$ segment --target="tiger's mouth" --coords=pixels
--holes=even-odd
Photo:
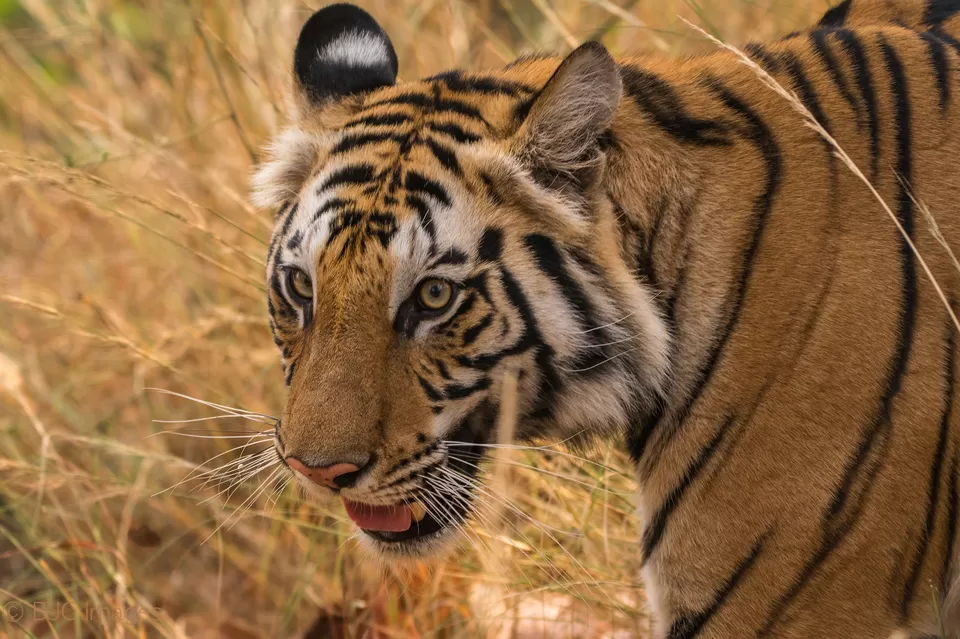
[[[427,554],[431,549],[431,542],[437,542],[460,531],[474,509],[480,466],[488,431],[480,426],[490,418],[488,412],[483,410],[483,415],[474,414],[472,419],[467,419],[447,441],[449,448],[445,461],[421,478],[420,486],[403,502],[392,505],[375,505],[343,499],[347,514],[354,524],[384,552],[400,554]]]
[[[429,500],[413,501],[390,506],[375,506],[344,499],[344,505],[350,518],[362,532],[376,541],[388,545],[396,545],[439,538],[448,533],[453,534],[468,518],[472,511],[472,491],[465,489],[454,494],[435,493]],[[399,548],[387,548],[394,551]]]

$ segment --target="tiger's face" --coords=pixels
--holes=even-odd
[[[267,266],[270,323],[281,352],[289,395],[276,436],[277,450],[307,492],[321,498],[337,492],[366,541],[385,556],[427,556],[449,545],[483,495],[479,471],[483,455],[494,442],[504,377],[517,380],[517,438],[578,437],[615,433],[656,401],[666,370],[666,333],[648,292],[626,268],[617,236],[616,217],[602,190],[607,137],[621,92],[616,66],[601,45],[585,45],[561,62],[540,59],[494,75],[445,74],[417,82],[396,85],[397,62],[390,40],[368,14],[350,5],[335,5],[317,12],[302,29],[295,55],[297,113],[290,128],[280,135],[255,181],[260,204],[279,208]]]

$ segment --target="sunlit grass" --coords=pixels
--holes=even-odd
[[[493,484],[512,504],[495,503],[455,555],[436,567],[382,567],[360,551],[339,504],[309,504],[271,484],[251,500],[265,475],[238,486],[230,498],[213,498],[224,486],[193,481],[165,491],[241,441],[152,434],[164,430],[238,436],[260,427],[239,419],[172,425],[152,422],[213,416],[216,411],[187,400],[144,390],[153,386],[264,414],[279,413],[284,397],[278,359],[268,331],[262,280],[271,216],[248,205],[248,178],[258,150],[283,121],[291,53],[299,26],[317,5],[260,0],[50,2],[0,0],[0,608],[0,630],[13,636],[72,637],[91,636],[236,637],[293,636],[321,617],[353,637],[376,628],[385,636],[481,636],[490,624],[554,636],[571,629],[581,636],[641,635],[646,628],[630,467],[614,446],[588,454],[596,465],[553,451],[511,449],[500,453],[509,480]],[[631,0],[382,0],[363,3],[394,38],[403,80],[458,66],[495,67],[530,49],[568,50],[585,39],[600,38],[612,49],[675,57],[713,47],[679,19],[685,17],[734,44],[780,35],[809,22],[826,8],[822,1],[744,0],[635,2]],[[561,618],[562,625],[530,626],[541,616]]]

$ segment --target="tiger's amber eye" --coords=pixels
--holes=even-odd
[[[299,269],[291,269],[289,277],[289,284],[295,296],[303,300],[311,300],[313,296],[312,282],[308,275],[303,271]]]
[[[420,285],[418,295],[420,305],[425,309],[431,311],[440,311],[449,306],[453,299],[453,287],[450,282],[437,278],[433,278],[423,281]]]

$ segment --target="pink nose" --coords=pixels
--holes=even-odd
[[[350,463],[338,463],[322,467],[310,468],[294,457],[288,457],[285,461],[290,468],[320,486],[336,489],[348,487],[354,483],[358,475],[359,467]]]

